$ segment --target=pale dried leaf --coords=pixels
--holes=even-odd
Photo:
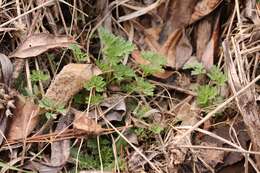
[[[63,140],[61,141],[53,142],[51,146],[51,162],[52,166],[62,166],[66,163],[69,158],[70,152],[70,140]],[[60,132],[67,128],[72,122],[72,116],[69,114],[65,115],[67,116],[62,116],[59,121],[55,130],[55,132]]]
[[[191,24],[199,20],[203,17],[207,15],[217,8],[222,1],[223,0],[202,0],[197,3],[191,16],[191,18],[189,22],[189,24]]]
[[[187,38],[187,33],[186,35],[185,30],[182,31],[182,36],[176,47],[176,51],[175,60],[176,58],[175,66],[177,69],[182,67],[191,57],[192,53],[192,46],[188,37]],[[172,58],[170,57],[169,57],[167,58]]]
[[[84,131],[90,134],[100,134],[102,131],[103,130],[101,126],[94,121],[94,120],[89,117],[87,113],[75,110],[74,108],[73,110],[73,114],[75,115],[73,123],[73,127],[76,129]]]
[[[4,83],[8,86],[10,86],[13,72],[13,67],[12,63],[9,58],[5,55],[1,53],[0,52],[0,56],[1,72],[1,78],[3,79],[1,79],[3,82]]]
[[[69,64],[65,66],[64,66],[60,73],[59,73],[51,84],[46,93],[45,97],[58,103],[63,104],[67,104],[70,99],[83,88],[85,83],[89,80],[90,80],[92,76],[101,74],[101,71],[95,66],[91,64]]]
[[[200,156],[207,164],[213,168],[215,168],[219,163],[223,163],[225,152],[226,151],[220,150],[214,150],[200,149],[199,153],[198,151],[198,156]],[[204,146],[213,147],[217,147],[217,144],[216,143],[204,142],[203,142],[199,145]]]
[[[27,99],[21,96],[17,96],[15,104],[16,108],[14,111],[14,115],[12,117],[11,122],[7,136],[8,140],[12,140],[21,139],[27,137],[28,133],[29,135],[33,129],[34,129],[38,122],[39,117],[38,114],[40,110],[40,108],[32,102],[32,100]]]
[[[57,36],[50,34],[44,33],[40,33],[38,34],[34,34],[28,37],[9,57],[25,58],[38,56],[39,55],[45,52],[50,49],[57,48],[65,48],[72,44],[74,44],[76,43],[74,39],[70,37],[66,36]]]

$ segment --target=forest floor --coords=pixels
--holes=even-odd
[[[260,172],[260,5],[259,0],[131,0],[10,0],[0,0],[0,121],[0,172],[29,172],[52,173],[64,172],[95,173],[202,173],[210,172],[229,173],[247,173]]]

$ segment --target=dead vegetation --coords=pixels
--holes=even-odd
[[[146,173],[209,172],[260,172],[260,87],[259,83],[260,75],[259,63],[260,53],[260,2],[255,0],[141,0],[105,0],[101,1],[87,0],[0,0],[0,63],[1,67],[0,100],[0,162],[1,172],[38,172],[42,173],[75,172],[87,173],[134,172]]]

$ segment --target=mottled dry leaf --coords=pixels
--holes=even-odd
[[[181,120],[181,125],[186,126],[191,126],[197,123],[198,122],[198,118],[197,118],[199,113],[196,111],[194,109],[188,102],[184,102],[177,110],[177,115],[176,119],[179,120]],[[168,165],[168,168],[171,169],[175,169],[181,164],[185,161],[186,156],[188,153],[189,149],[187,148],[176,148],[176,146],[174,145],[171,145],[167,146],[167,151],[172,159],[173,159],[173,161],[172,165]],[[172,132],[170,137],[167,142],[171,142],[173,144],[172,142],[178,140],[178,138],[180,138],[185,131],[186,130],[179,130],[178,129],[177,134]],[[183,139],[177,144],[181,145],[191,145],[191,133],[190,135]],[[188,97],[186,100],[190,100]]]
[[[1,77],[3,82],[4,83],[8,86],[10,86],[11,80],[12,79],[13,67],[12,63],[9,58],[5,55],[0,53],[0,57],[1,71],[1,75],[2,73]]]
[[[222,1],[223,0],[202,0],[197,3],[191,16],[191,18],[189,22],[189,24],[191,24],[199,20],[203,17],[204,17],[210,13],[217,8]]]
[[[90,134],[100,134],[103,130],[103,128],[92,119],[91,119],[87,113],[75,110],[74,108],[72,111],[75,116],[74,119],[73,123],[73,127],[79,130],[85,131],[86,132]]]
[[[189,39],[188,38],[186,32],[185,34],[185,30],[183,30],[182,35],[182,36],[176,47],[175,64],[176,65],[172,67],[176,67],[177,69],[182,67],[191,57],[192,53],[192,46]],[[167,58],[173,58],[171,57],[167,56],[169,57]]]
[[[61,141],[53,142],[51,145],[51,165],[55,167],[60,167],[60,169],[64,166],[69,158],[70,152],[70,140],[63,140]],[[69,113],[68,115],[61,117],[59,121],[55,130],[55,132],[60,132],[68,127],[72,122],[72,117]],[[56,169],[52,172],[54,173],[56,173],[60,170]]]
[[[33,129],[34,129],[38,122],[39,116],[38,118],[39,109],[38,105],[36,105],[31,101],[33,100],[25,99],[25,98],[21,96],[17,96],[15,104],[16,108],[14,111],[14,115],[12,117],[11,122],[7,136],[8,140],[12,140],[19,139],[27,137],[28,133],[29,135]]]
[[[218,13],[217,16],[209,16],[201,21],[199,25],[198,30],[202,30],[200,31],[198,31],[197,48],[197,56],[198,58],[207,70],[208,70],[213,66],[214,60],[214,54],[215,56],[218,48],[219,32],[220,13]],[[212,22],[213,20],[214,22],[214,23]]]
[[[74,39],[70,37],[66,36],[56,36],[51,34],[43,33],[38,33],[40,34],[35,34],[28,37],[9,57],[25,58],[38,56],[39,55],[50,49],[57,48],[67,47],[72,44],[75,43],[76,43]]]
[[[199,153],[198,151],[198,156],[200,156],[207,164],[213,168],[215,168],[219,163],[223,163],[225,152],[225,151],[218,150],[214,150],[200,149]],[[203,146],[210,147],[217,147],[217,144],[216,143],[203,142],[199,145]]]
[[[83,89],[84,85],[92,76],[101,74],[101,71],[95,66],[91,64],[69,64],[65,66],[64,66],[62,70],[61,71],[52,82],[45,95],[45,97],[46,97],[58,103],[63,104],[67,104],[68,102],[72,97],[74,95],[82,89]]]

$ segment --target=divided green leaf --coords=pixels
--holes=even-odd
[[[141,53],[142,56],[145,60],[149,61],[149,64],[143,65],[145,64],[141,64],[140,66],[143,71],[145,75],[149,75],[160,72],[163,72],[163,65],[167,64],[166,63],[166,58],[161,55],[154,52],[148,51],[146,51]]]
[[[87,60],[88,58],[87,54],[81,51],[80,47],[76,44],[71,44],[69,47],[70,50],[72,50],[74,57],[77,62],[83,62]]]
[[[212,86],[206,85],[202,85],[204,86],[199,86],[197,91],[198,97],[197,95],[197,100],[198,104],[202,106],[202,107],[206,107],[213,103],[213,102],[217,96],[218,94],[218,92],[216,88]]]
[[[214,65],[208,74],[207,74],[209,78],[213,81],[218,85],[223,86],[227,80],[227,76],[216,66]]]
[[[113,67],[114,71],[114,77],[117,78],[115,79],[119,81],[123,80],[130,79],[136,76],[135,72],[134,71],[134,70],[129,67],[122,64],[118,64],[120,65],[117,65]]]
[[[31,80],[32,82],[45,81],[49,79],[49,75],[48,74],[44,74],[44,72],[40,70],[33,70],[31,76]]]
[[[114,35],[108,31],[103,28],[99,28],[99,33],[101,41],[104,45],[103,52],[105,56],[105,58],[109,63],[111,65],[117,65],[122,59],[123,57],[128,55],[134,50],[134,46],[131,42],[127,41],[120,37],[118,37]]]
[[[94,89],[98,92],[102,92],[105,91],[106,83],[104,80],[104,78],[100,76],[93,76],[84,86],[84,88],[90,91],[90,90]]]
[[[184,69],[189,69],[193,70],[191,72],[192,75],[196,75],[205,74],[206,72],[206,71],[202,63],[196,62],[192,62],[194,63],[185,64],[183,68]]]

